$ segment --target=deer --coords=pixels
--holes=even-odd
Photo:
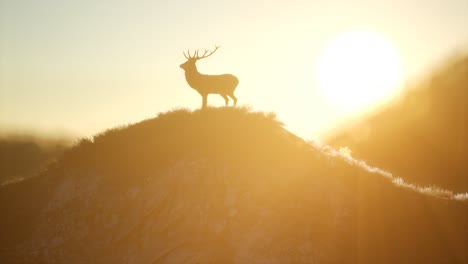
[[[232,99],[235,107],[237,102],[237,99],[234,92],[239,82],[237,77],[231,74],[213,75],[206,75],[198,72],[196,64],[197,61],[208,57],[214,54],[218,50],[219,46],[215,46],[215,49],[211,51],[207,50],[204,51],[203,55],[199,56],[199,52],[197,49],[192,56],[189,49],[186,54],[184,50],[183,55],[188,60],[179,66],[185,71],[185,77],[188,85],[199,93],[202,97],[202,109],[207,108],[207,98],[209,94],[219,94],[225,101],[225,105],[228,106],[229,100],[228,96]]]

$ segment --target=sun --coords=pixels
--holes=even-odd
[[[316,70],[319,89],[326,102],[338,110],[345,112],[353,112],[365,110],[383,103],[391,99],[398,94],[400,88],[402,76],[402,68],[399,55],[397,49],[383,36],[375,32],[363,31],[350,31],[338,35],[320,52]]]

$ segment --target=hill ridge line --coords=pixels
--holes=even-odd
[[[405,182],[403,178],[394,176],[392,173],[376,167],[368,165],[365,161],[354,158],[350,155],[345,154],[335,149],[328,145],[322,147],[318,147],[321,152],[329,157],[333,157],[338,158],[346,162],[351,165],[358,167],[372,174],[378,174],[390,180],[395,186],[413,191],[422,194],[431,196],[437,198],[464,202],[468,201],[468,192],[462,193],[454,193],[453,191],[441,188],[437,186],[422,186],[412,183]],[[307,143],[312,147],[317,147],[312,143]]]

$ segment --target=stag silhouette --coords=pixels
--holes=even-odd
[[[207,107],[207,98],[209,94],[218,94],[222,96],[227,107],[229,100],[228,95],[233,101],[236,107],[237,99],[234,94],[234,93],[239,81],[233,74],[211,75],[207,75],[199,73],[196,66],[197,61],[211,56],[219,47],[217,45],[213,51],[206,50],[200,57],[198,53],[197,49],[192,56],[189,50],[187,51],[188,55],[183,52],[184,55],[187,61],[179,66],[185,71],[185,78],[190,87],[197,91],[202,97],[202,109]]]

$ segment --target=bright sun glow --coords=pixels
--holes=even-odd
[[[367,109],[372,106],[375,106],[389,100],[398,93],[402,76],[401,64],[398,52],[389,41],[379,34],[365,31],[353,31],[340,34],[327,45],[321,53],[318,61],[317,70],[319,86],[320,90],[327,102],[342,111],[351,112]]]

